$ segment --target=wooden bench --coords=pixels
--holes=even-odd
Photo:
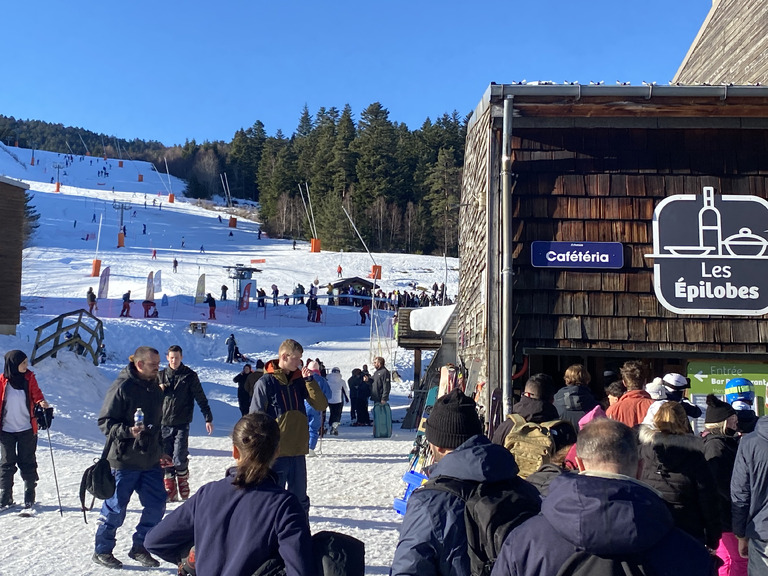
[[[190,322],[190,330],[192,334],[200,332],[204,338],[206,336],[207,328],[207,322]]]

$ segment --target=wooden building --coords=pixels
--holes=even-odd
[[[468,124],[460,219],[460,276],[458,334],[458,356],[469,369],[468,387],[486,381],[484,402],[488,404],[491,390],[504,386],[516,372],[520,386],[530,373],[545,372],[558,378],[570,363],[583,363],[598,380],[604,370],[616,370],[625,359],[645,359],[657,376],[673,370],[685,374],[689,363],[697,359],[768,361],[768,321],[764,314],[723,315],[674,313],[661,304],[654,287],[654,214],[663,200],[682,195],[700,200],[704,187],[714,187],[718,204],[726,195],[768,198],[768,87],[515,85],[491,84]],[[616,243],[623,262],[615,268],[534,267],[533,242]],[[768,224],[758,234],[768,237]],[[768,270],[759,276],[768,284]]]
[[[685,84],[768,84],[768,9],[768,4],[762,0],[713,0],[711,9],[675,76],[674,82]]]
[[[28,185],[20,181],[0,176],[0,204],[2,208],[0,212],[0,227],[3,231],[3,240],[0,244],[0,295],[0,334],[15,334],[20,318],[22,256],[24,232],[25,191],[29,189]]]

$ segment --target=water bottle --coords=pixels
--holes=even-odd
[[[141,408],[137,408],[137,409],[134,416],[134,420],[135,426],[141,429],[144,429],[144,414]]]

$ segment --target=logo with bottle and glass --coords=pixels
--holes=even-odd
[[[667,310],[680,314],[759,315],[768,313],[768,202],[760,197],[739,195],[716,195],[713,187],[703,187],[703,195],[689,194],[669,196],[657,205],[653,218],[653,253],[644,256],[654,259],[654,287],[657,298]]]

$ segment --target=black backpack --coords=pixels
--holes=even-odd
[[[572,554],[559,570],[556,576],[654,576],[655,572],[644,566],[641,558],[629,555],[617,557],[603,557],[581,550]]]
[[[111,434],[107,440],[101,456],[94,464],[86,469],[82,477],[79,494],[85,523],[87,524],[86,511],[92,509],[96,498],[103,500],[110,498],[114,495],[116,485],[109,461],[108,462],[107,458],[112,440]],[[86,491],[93,496],[90,508],[86,508],[85,501],[85,497]]]
[[[468,544],[468,553],[471,565],[471,576],[489,576],[504,541],[509,532],[526,520],[538,514],[540,510],[540,499],[538,491],[532,485],[517,477],[502,482],[477,482],[441,476],[427,481],[421,488],[448,492],[462,499],[465,503],[464,517]]]
[[[331,531],[322,531],[312,535],[312,547],[316,562],[317,574],[323,576],[365,576],[365,546],[363,542],[349,535]],[[250,576],[286,576],[286,570],[282,558],[275,558],[266,561]],[[193,546],[186,558],[181,562],[179,574],[186,576],[196,576],[195,561],[195,551]]]

